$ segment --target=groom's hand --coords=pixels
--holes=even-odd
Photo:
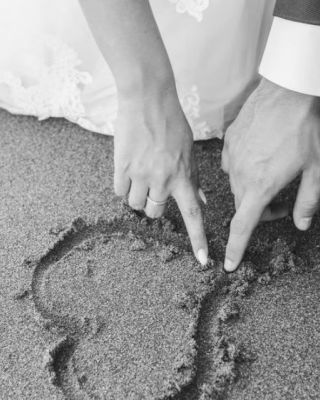
[[[293,212],[294,223],[298,229],[305,230],[309,228],[314,214],[317,208],[320,195],[320,98],[302,94],[285,89],[263,79],[260,84],[247,101],[236,120],[226,133],[225,142],[222,157],[222,167],[229,175],[231,188],[235,198],[236,213],[231,222],[229,238],[226,251],[225,268],[228,272],[234,271],[240,263],[253,231],[260,220],[271,220],[285,216],[288,210],[270,205],[274,197],[297,176],[302,173],[302,177]]]

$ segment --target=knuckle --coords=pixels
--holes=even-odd
[[[197,204],[195,204],[189,207],[188,208],[186,213],[188,217],[193,218],[195,218],[201,216],[201,209],[199,205]]]
[[[306,200],[300,203],[300,207],[301,211],[302,214],[308,216],[313,214],[317,208],[318,206],[318,199],[314,199],[312,200]]]
[[[132,168],[129,172],[128,170],[128,176],[130,176],[131,180],[134,181],[144,181],[148,179],[147,173],[145,169]]]
[[[268,199],[273,196],[274,193],[276,193],[276,179],[268,173],[263,174],[265,173],[262,171],[258,171],[260,172],[256,173],[251,182],[250,185],[256,196],[258,198],[262,200],[264,199]]]
[[[160,166],[156,168],[155,168],[153,172],[153,177],[158,184],[163,185],[164,185],[166,181],[167,181],[170,174],[167,166]]]
[[[262,173],[257,176],[255,184],[256,184],[257,188],[260,188],[263,194],[264,193],[269,191],[273,188],[274,184],[274,178],[267,174],[265,175]]]

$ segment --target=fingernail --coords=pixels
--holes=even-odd
[[[198,261],[203,265],[203,266],[207,264],[208,260],[207,254],[206,253],[204,249],[200,249],[197,254]]]
[[[200,187],[198,191],[198,192],[201,199],[206,206],[207,204],[207,200],[205,195],[202,189]]]
[[[226,259],[224,264],[224,268],[226,272],[233,272],[235,270],[235,266],[234,262],[230,261],[232,260]]]
[[[305,217],[307,218],[301,218],[298,223],[298,225],[299,229],[303,230],[307,230],[310,227],[311,223],[311,218],[309,217]]]

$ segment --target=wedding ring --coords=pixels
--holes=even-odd
[[[166,205],[167,201],[168,200],[160,201],[156,201],[152,199],[148,196],[147,197],[147,201],[151,203],[152,205],[157,206],[162,206]]]
[[[163,201],[156,201],[147,196],[147,200],[146,204],[145,209],[144,209],[147,216],[151,218],[160,218],[163,214],[165,210],[167,202],[167,200]]]

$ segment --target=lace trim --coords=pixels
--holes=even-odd
[[[207,122],[201,119],[200,112],[200,97],[197,86],[193,85],[191,88],[190,92],[180,98],[180,102],[183,110],[194,133],[194,137],[198,140],[203,140],[208,139],[208,137],[212,136],[212,130]]]
[[[77,68],[81,63],[75,51],[55,38],[47,35],[43,40],[43,44],[49,52],[50,58],[50,64],[43,63],[39,65],[39,59],[35,57],[35,60],[31,58],[28,64],[28,73],[36,79],[36,82],[30,83],[23,82],[23,78],[18,77],[9,71],[0,71],[0,82],[9,86],[13,97],[14,104],[26,114],[35,115],[41,119],[45,119],[49,117],[65,117],[73,121],[77,121],[84,118],[85,110],[81,98],[81,88],[86,85],[92,82],[92,78],[89,73],[80,71]]]
[[[168,0],[172,3],[176,4],[176,11],[179,13],[187,13],[191,16],[195,18],[200,23],[203,19],[203,12],[209,7],[210,1],[211,0]]]
[[[115,131],[114,127],[114,123],[116,119],[116,116],[112,116],[114,117],[110,117],[110,120],[100,128],[97,126],[92,122],[85,118],[80,118],[75,121],[78,124],[85,129],[92,132],[97,132],[106,135],[114,135]]]
[[[56,38],[47,36],[42,43],[48,51],[50,61],[40,63],[38,57],[31,58],[28,64],[26,78],[17,76],[9,71],[0,71],[0,84],[4,84],[9,87],[15,110],[23,114],[36,116],[41,120],[50,117],[64,117],[88,130],[105,134],[114,134],[114,122],[116,118],[115,113],[110,116],[103,126],[98,127],[86,117],[86,111],[82,101],[81,94],[84,87],[92,82],[92,76],[87,72],[79,71],[77,67],[81,64],[76,52]],[[197,86],[193,85],[190,91],[180,98],[181,105],[189,122],[196,140],[203,140],[213,136],[221,136],[217,133],[214,133],[207,122],[200,118],[200,98]]]

